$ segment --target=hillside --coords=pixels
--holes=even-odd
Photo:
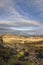
[[[1,35],[0,38],[2,38],[2,40],[5,45],[9,45],[20,44],[27,44],[31,46],[42,46],[43,48],[43,37],[26,37],[13,35],[9,34],[4,34],[6,35]]]
[[[15,40],[21,41],[20,40],[24,41],[33,42],[43,41],[43,38],[41,37],[25,37],[21,36],[9,35],[5,34],[7,35],[3,35],[2,37],[3,41],[7,42],[8,41],[9,42],[10,41],[14,41],[12,40],[16,41]],[[5,41],[5,40],[6,40],[7,41]]]
[[[6,35],[0,35],[0,65],[43,65],[43,38],[41,37],[29,37],[17,36],[9,34],[4,34]]]

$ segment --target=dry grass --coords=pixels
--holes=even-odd
[[[10,35],[5,35],[2,37],[3,41],[3,42],[8,43],[22,43],[26,42],[29,43],[33,43],[43,41],[43,38],[41,37],[31,37],[27,38],[20,36],[22,37],[18,36]]]

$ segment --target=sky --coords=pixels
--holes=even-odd
[[[0,34],[10,33],[15,34],[29,35],[43,35],[43,0],[0,0]]]

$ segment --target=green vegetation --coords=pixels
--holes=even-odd
[[[3,40],[1,38],[0,43],[0,65],[43,65],[43,47],[30,47],[27,42],[27,45],[26,43],[22,45],[23,44],[16,44],[15,43],[14,48],[7,47],[6,45],[6,48],[3,44]],[[41,42],[40,41],[40,43],[41,43]]]

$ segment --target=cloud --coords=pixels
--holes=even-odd
[[[22,33],[26,32],[26,34],[30,33],[31,31],[31,34],[34,34],[34,31],[39,33],[39,30],[41,30],[40,35],[42,33],[43,29],[42,30],[43,26],[43,1],[41,0],[0,0],[0,31],[2,29],[1,33],[2,32],[8,32],[6,31],[10,32],[13,31],[11,32],[19,31],[20,32],[21,30]],[[4,31],[4,29],[5,29],[5,30]],[[27,33],[27,31],[28,31],[28,32]],[[29,33],[29,31],[30,31],[30,32]],[[32,33],[32,31],[33,31],[33,32]]]
[[[29,21],[25,20],[25,21],[22,20],[18,22],[13,23],[15,22],[7,21],[0,21],[0,31],[2,28],[3,31],[8,30],[10,33],[10,30],[15,31],[19,30],[17,31],[23,31],[21,32],[26,31],[30,31],[40,29],[38,28],[42,27],[40,24],[33,21]],[[26,21],[27,21],[27,22],[26,23]],[[6,24],[6,22],[7,22],[7,23]],[[20,22],[21,22],[21,23],[20,24]],[[31,22],[32,22],[32,23],[31,24]],[[4,29],[6,30],[3,30]]]
[[[37,20],[42,21],[43,19],[43,0],[21,0],[23,1],[19,0],[14,0],[14,6],[19,13],[24,16],[24,17],[30,19],[28,18]]]

